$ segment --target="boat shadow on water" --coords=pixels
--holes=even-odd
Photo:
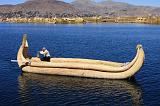
[[[143,105],[142,92],[140,85],[136,82],[135,78],[131,78],[130,80],[117,80],[97,79],[79,78],[75,77],[57,76],[43,75],[27,73],[22,73],[19,77],[18,79],[19,83],[19,91],[21,100],[24,105],[30,105],[35,103],[39,103],[42,101],[48,102],[52,102],[52,104],[60,104],[67,101],[68,105],[70,102],[73,106],[74,102],[76,106],[81,104],[86,105],[90,104],[90,101],[94,102],[93,103],[106,105],[111,104],[116,105],[120,104],[135,105]],[[57,102],[60,98],[61,102]],[[79,99],[75,99],[78,98],[79,96]]]

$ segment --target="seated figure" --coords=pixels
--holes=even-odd
[[[38,52],[38,58],[40,53],[41,54],[44,56],[41,58],[41,61],[45,61],[50,62],[51,57],[49,52],[44,46],[41,51]]]

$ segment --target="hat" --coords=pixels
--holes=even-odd
[[[46,50],[45,46],[44,48],[43,46],[42,50]]]

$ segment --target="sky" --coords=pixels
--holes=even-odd
[[[141,5],[154,6],[160,7],[160,0],[113,0],[115,1],[124,2],[137,5]],[[16,4],[24,2],[26,0],[0,0],[0,5],[7,4]],[[71,2],[74,0],[63,0],[66,2]],[[98,2],[102,1],[104,0],[94,0]]]

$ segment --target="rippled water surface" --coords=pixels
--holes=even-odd
[[[156,25],[123,24],[97,24],[75,25],[61,25],[39,24],[12,24],[0,23],[0,105],[4,106],[15,105],[15,106],[22,105],[38,105],[43,106],[47,105],[64,106],[111,106],[128,106],[133,105],[156,106],[160,105],[160,34],[160,26]],[[22,73],[17,64],[9,62],[12,59],[16,59],[17,52],[19,47],[21,43],[22,36],[24,33],[28,34],[29,46],[29,52],[32,56],[36,56],[37,51],[41,49],[44,45],[50,52],[52,56],[57,57],[89,58],[92,59],[108,60],[122,62],[126,62],[131,60],[135,56],[137,44],[142,44],[145,51],[146,56],[144,65],[142,69],[137,73],[133,79],[129,80],[117,80],[97,79],[77,78],[73,77],[57,76],[41,75],[25,73]]]

